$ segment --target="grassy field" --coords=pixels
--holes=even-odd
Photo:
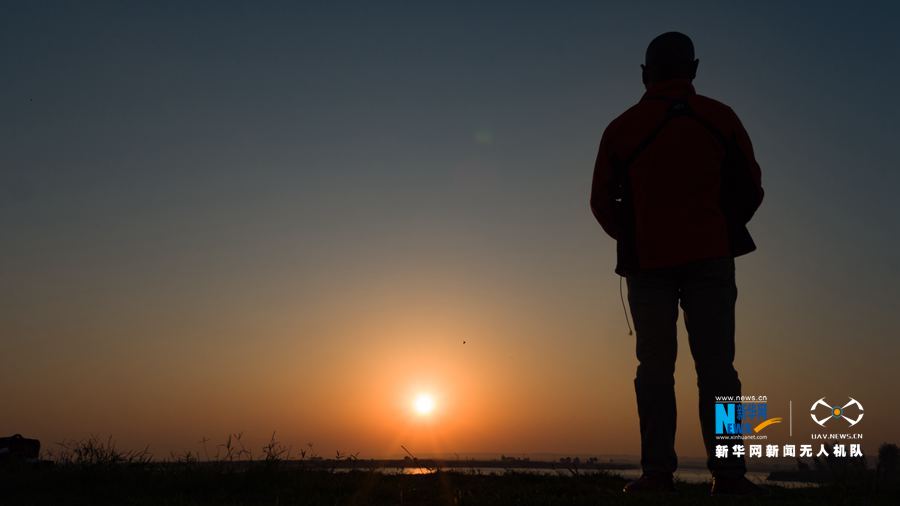
[[[707,485],[680,483],[675,495],[632,497],[622,494],[623,478],[608,473],[560,476],[500,471],[497,475],[439,471],[431,474],[411,475],[365,470],[341,472],[292,468],[278,464],[260,462],[238,467],[222,463],[131,463],[96,466],[46,464],[13,466],[0,470],[0,505],[84,505],[107,504],[138,505],[278,505],[300,504],[323,505],[527,505],[709,504],[900,504],[900,496],[890,493],[876,493],[867,485],[847,486],[830,485],[809,489],[772,488],[769,496],[758,498],[709,498]]]
[[[679,483],[677,494],[626,496],[621,492],[626,480],[610,470],[559,469],[553,474],[499,468],[495,471],[430,469],[426,474],[402,474],[395,468],[376,468],[375,462],[337,453],[334,459],[322,459],[311,451],[312,445],[294,455],[274,438],[255,456],[242,445],[239,433],[217,446],[214,454],[201,459],[195,452],[176,455],[165,461],[154,460],[147,450],[123,452],[116,449],[114,441],[95,438],[59,444],[56,451],[44,453],[44,460],[30,462],[20,459],[0,460],[0,505],[293,505],[592,505],[733,504],[900,505],[896,445],[884,445],[879,459],[882,478],[876,480],[876,473],[863,467],[832,468],[822,486],[811,488],[768,487],[770,495],[753,498],[708,497],[709,484]],[[400,461],[422,470],[425,462],[410,455],[412,461]]]

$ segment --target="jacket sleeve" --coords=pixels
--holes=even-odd
[[[731,110],[733,125],[733,139],[742,161],[741,165],[745,172],[741,180],[742,187],[740,193],[747,196],[743,200],[742,221],[747,224],[763,201],[764,191],[761,184],[761,169],[755,158],[750,138],[737,115]]]
[[[591,209],[595,217],[607,234],[614,239],[618,238],[613,202],[614,196],[614,178],[610,147],[610,132],[612,124],[603,132],[594,168],[590,202]]]

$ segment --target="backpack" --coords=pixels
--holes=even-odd
[[[725,149],[726,155],[721,168],[720,206],[726,219],[731,254],[735,257],[754,251],[756,246],[746,227],[756,208],[755,186],[747,166],[747,160],[734,138],[728,138],[703,117],[694,113],[686,99],[658,98],[671,102],[664,118],[638,145],[624,161],[615,156],[611,159],[614,180],[613,207],[619,235],[617,242],[617,263],[615,272],[623,277],[639,269],[636,247],[634,211],[628,169],[673,118],[684,116],[692,118],[712,133]]]

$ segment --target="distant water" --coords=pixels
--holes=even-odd
[[[564,469],[520,468],[474,468],[456,468],[448,469],[449,471],[467,473],[477,473],[487,475],[495,474],[500,475],[504,474],[507,470],[515,472],[553,475],[570,476],[571,472]],[[762,485],[773,485],[788,488],[804,488],[818,486],[814,483],[774,481],[767,481],[768,472],[750,471],[745,475],[753,482]],[[686,468],[679,470],[675,473],[675,479],[688,483],[707,483],[711,481],[711,477],[707,469]],[[611,470],[579,469],[579,474],[588,474],[602,472],[607,472],[629,479],[634,479],[640,476],[641,469]],[[436,469],[423,467],[411,468],[397,469],[398,473],[411,475],[428,474],[433,473]]]

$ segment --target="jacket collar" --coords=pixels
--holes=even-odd
[[[641,100],[648,99],[671,98],[683,98],[697,94],[690,80],[686,79],[672,79],[655,83],[649,87],[643,95]]]

